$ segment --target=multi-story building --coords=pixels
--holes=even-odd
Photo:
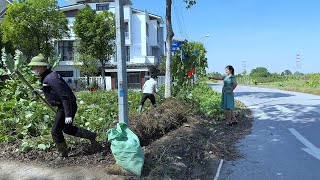
[[[160,59],[160,55],[164,53],[163,21],[164,20],[160,16],[148,13],[147,10],[143,11],[132,8],[132,3],[130,0],[126,0],[124,8],[125,34],[125,48],[127,64],[128,80],[129,87],[136,88],[141,88],[144,82],[144,77],[154,70]],[[55,69],[62,74],[72,77],[82,75],[73,67],[74,43],[77,38],[72,30],[73,23],[78,12],[83,9],[88,5],[93,9],[97,11],[109,11],[115,13],[115,2],[111,0],[99,3],[88,0],[79,0],[74,4],[60,8],[65,14],[69,21],[70,33],[70,38],[61,40],[57,43],[58,47],[58,51],[62,56],[60,66]],[[105,67],[106,76],[111,76],[111,88],[117,88],[117,60],[115,55]]]
[[[159,63],[160,57],[165,51],[163,20],[161,16],[149,13],[145,10],[133,9],[131,0],[125,0],[124,11],[124,18],[125,24],[123,28],[125,29],[125,48],[127,64],[128,82],[129,87],[134,88],[141,88],[144,83],[145,76],[149,76],[151,72],[155,70],[155,66]],[[74,4],[66,6],[60,7],[60,10],[63,11],[69,21],[70,37],[63,39],[57,41],[56,45],[58,53],[61,54],[61,60],[59,66],[54,69],[65,77],[80,77],[81,73],[74,67],[74,45],[77,38],[72,29],[75,17],[87,4],[93,9],[97,11],[109,11],[115,13],[115,4],[114,0],[104,0],[104,2],[96,2],[89,0],[74,0]],[[105,67],[106,76],[111,76],[111,86],[113,89],[117,88],[117,60],[115,55]],[[3,3],[12,3],[12,1],[6,0],[0,0],[0,17],[4,15],[6,7],[2,11],[1,7],[5,7],[7,5],[2,6]]]

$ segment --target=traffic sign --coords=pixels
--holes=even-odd
[[[178,51],[179,47],[183,44],[184,44],[184,41],[176,41],[172,42],[172,47],[171,52],[175,52]]]

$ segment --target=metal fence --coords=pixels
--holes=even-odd
[[[73,90],[78,91],[87,90],[88,88],[88,86],[87,77],[63,77],[63,78]],[[95,83],[98,85],[98,89],[103,89],[103,81],[102,77],[89,77],[89,86],[90,86]],[[128,88],[134,90],[141,90],[141,84],[139,83],[132,83],[128,82]],[[106,90],[111,90],[112,88],[111,82],[111,78],[112,77],[108,76],[106,78],[105,76],[106,82]],[[165,76],[158,76],[158,80],[157,78],[158,85],[165,84]],[[149,79],[151,77],[149,76],[145,76],[145,81]],[[117,89],[117,83],[114,85],[116,86],[115,88]]]
[[[88,86],[87,77],[63,77],[63,78],[73,90],[77,90],[78,91],[83,90],[87,90],[88,88]],[[101,77],[89,77],[89,86],[95,84],[95,82],[98,86],[98,89],[103,89],[103,78]],[[109,76],[105,77],[106,83],[106,90],[111,90],[111,77],[107,77]]]

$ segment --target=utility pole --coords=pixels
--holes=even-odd
[[[301,61],[300,54],[297,54],[296,57],[296,71],[298,71],[298,73],[301,69]]]
[[[124,0],[115,0],[116,4],[116,33],[117,59],[117,66],[118,74],[117,72],[118,80],[118,98],[119,118],[119,122],[121,123],[125,123],[129,126],[128,117],[128,97],[127,80],[127,76],[125,52],[125,41],[124,22],[124,9],[123,11],[124,4]]]
[[[246,69],[246,61],[242,61],[243,73],[243,75],[246,75],[247,74]]]

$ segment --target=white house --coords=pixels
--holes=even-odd
[[[149,13],[145,10],[133,9],[131,0],[125,0],[124,13],[125,27],[124,25],[125,32],[126,58],[127,62],[128,82],[129,87],[134,88],[141,88],[144,83],[145,76],[147,76],[156,69],[154,68],[159,62],[161,54],[165,54],[164,29],[164,23],[162,17],[154,14]],[[115,4],[114,0],[104,0],[104,2],[96,2],[89,0],[73,0],[74,4],[66,6],[60,7],[60,10],[63,11],[69,21],[70,37],[56,41],[57,52],[62,56],[59,66],[54,69],[65,77],[80,77],[81,75],[79,71],[74,66],[74,44],[76,37],[72,29],[75,17],[87,4],[93,9],[97,11],[102,11],[106,10],[115,13]],[[115,57],[105,67],[106,76],[111,76],[111,85],[112,89],[117,88],[117,61]],[[0,20],[4,17],[7,4],[12,2],[12,0],[0,0]]]
[[[139,10],[132,8],[132,3],[130,0],[126,0],[124,8],[125,32],[126,58],[127,62],[128,82],[129,87],[134,88],[141,88],[144,83],[145,76],[150,75],[150,72],[154,71],[156,66],[159,62],[161,54],[164,54],[163,20],[161,16],[156,15],[149,13],[146,11]],[[73,58],[74,44],[76,37],[72,30],[73,23],[78,12],[83,9],[88,5],[93,9],[97,11],[106,10],[115,13],[115,4],[114,0],[110,0],[106,2],[97,3],[90,0],[77,0],[76,3],[68,6],[60,7],[60,10],[64,12],[69,21],[69,26],[71,30],[70,38],[60,40],[57,44],[58,53],[61,53],[62,57],[60,64],[55,70],[59,72],[64,76],[69,77],[77,77],[81,76],[80,72],[73,67]],[[106,76],[110,76],[111,78],[112,89],[117,88],[117,62],[116,58],[113,58],[110,63],[107,64],[105,68]]]

